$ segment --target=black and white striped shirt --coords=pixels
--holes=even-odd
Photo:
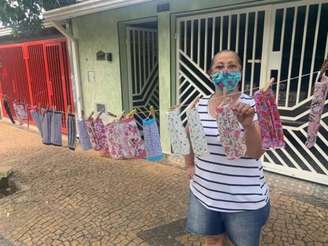
[[[200,157],[195,157],[195,174],[190,184],[191,190],[196,197],[200,200],[205,207],[212,210],[224,212],[238,212],[246,210],[253,210],[261,208],[265,206],[269,198],[268,189],[263,174],[263,169],[261,161],[245,157],[238,160],[228,160],[225,155],[223,147],[220,143],[217,123],[215,119],[210,116],[208,112],[208,102],[211,97],[207,97],[200,100],[197,109],[206,135],[209,153]],[[252,97],[242,94],[239,99],[241,103],[245,103],[255,108],[255,102]],[[254,120],[257,120],[257,115],[255,115]]]

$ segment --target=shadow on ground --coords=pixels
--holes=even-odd
[[[151,245],[162,246],[167,245],[178,246],[183,245],[181,242],[177,241],[177,238],[182,236],[186,234],[185,227],[186,219],[182,219],[163,225],[138,233],[137,236]]]

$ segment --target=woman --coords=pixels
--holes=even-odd
[[[206,136],[208,144],[209,154],[199,157],[189,154],[185,159],[187,174],[190,179],[190,197],[187,221],[187,231],[205,236],[206,245],[223,245],[226,234],[235,245],[248,246],[255,246],[260,244],[260,238],[262,227],[266,222],[269,216],[270,206],[267,186],[264,180],[262,164],[259,159],[264,152],[261,147],[261,139],[260,130],[255,112],[255,103],[251,96],[240,93],[238,85],[241,79],[241,62],[239,57],[234,51],[224,50],[214,56],[210,70],[212,80],[216,87],[216,93],[199,101],[197,108]],[[217,116],[216,108],[224,101],[223,90],[231,98],[229,103],[245,133],[245,140],[247,148],[245,157],[238,160],[228,160],[220,143],[216,120]]]

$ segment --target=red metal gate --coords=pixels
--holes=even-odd
[[[33,105],[40,106],[44,108],[51,107],[56,107],[56,109],[66,113],[69,105],[71,110],[74,110],[71,81],[69,76],[70,72],[68,62],[67,48],[65,39],[55,39],[53,40],[47,40],[28,42],[20,44],[0,45],[0,97],[7,95],[11,104],[15,100],[20,101],[29,105]],[[65,114],[63,114],[63,132],[66,133],[66,125]]]

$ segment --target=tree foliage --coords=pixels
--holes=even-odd
[[[48,10],[61,7],[72,4],[76,3],[76,0],[0,0],[0,20],[3,26],[12,28],[13,34],[18,35],[23,33],[27,34],[35,33],[39,32],[42,28],[42,13],[44,10]]]

